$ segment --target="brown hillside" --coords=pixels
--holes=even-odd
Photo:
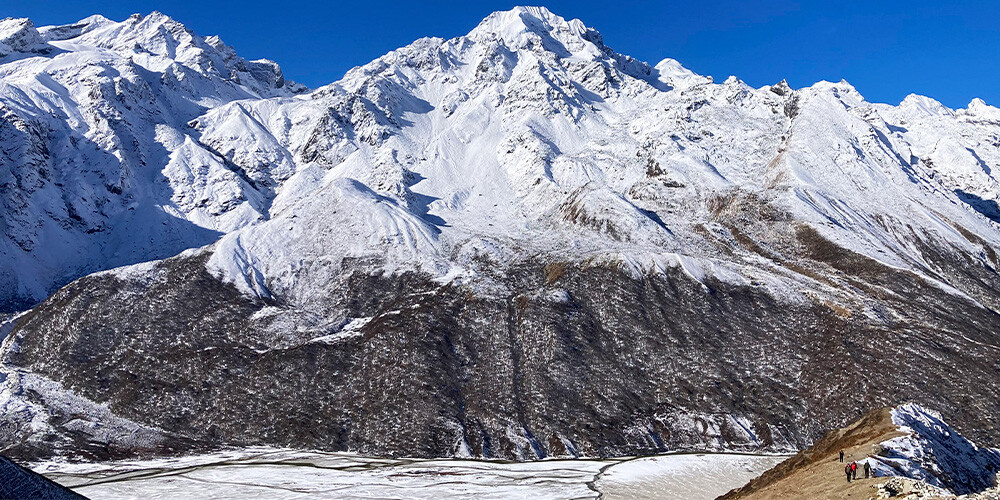
[[[883,482],[889,478],[864,479],[860,470],[858,480],[847,483],[844,472],[844,464],[855,460],[860,460],[874,453],[874,446],[883,441],[902,435],[891,422],[890,407],[868,413],[854,423],[844,428],[831,431],[809,448],[784,461],[742,487],[733,490],[720,498],[721,500],[794,498],[799,499],[819,499],[870,498],[874,493],[871,486]],[[839,461],[839,450],[845,451],[845,463]]]

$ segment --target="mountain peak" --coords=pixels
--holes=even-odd
[[[671,86],[671,87],[684,89],[698,84],[709,83],[713,81],[712,77],[699,75],[684,66],[676,60],[671,58],[665,58],[658,63],[654,68],[658,73],[659,80]]]
[[[12,53],[21,52],[33,52],[44,46],[44,42],[30,19],[24,18],[12,18],[8,17],[0,21],[0,58]]]
[[[134,15],[127,20],[134,30],[149,32],[157,30],[162,26],[172,33],[188,32],[193,34],[184,24],[177,21],[171,17],[159,11],[153,11],[146,16]]]
[[[973,98],[964,112],[967,114],[987,119],[991,121],[1000,122],[1000,109],[997,108],[988,104],[981,98]]]
[[[581,32],[588,28],[578,19],[568,21],[564,18],[553,13],[545,7],[535,6],[519,6],[507,11],[497,11],[492,13],[481,22],[474,31],[486,31],[499,34],[518,34],[523,31],[542,32],[548,32],[557,27],[570,27],[575,28]]]
[[[900,103],[899,108],[929,116],[951,116],[955,113],[938,101],[929,97],[911,93]]]
[[[480,40],[490,38],[498,38],[509,46],[516,48],[531,47],[535,38],[541,38],[544,48],[564,56],[585,51],[588,46],[600,53],[604,47],[600,34],[595,30],[586,26],[580,19],[567,20],[553,13],[544,7],[519,6],[507,11],[498,11],[489,15],[474,29],[468,34],[469,38]]]

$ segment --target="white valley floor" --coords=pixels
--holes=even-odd
[[[152,500],[162,498],[212,499],[239,498],[282,499],[327,498],[350,499],[493,498],[568,499],[605,498],[711,499],[757,476],[787,457],[726,454],[677,454],[631,459],[581,460],[550,460],[526,463],[462,460],[379,459],[348,454],[255,448],[221,453],[149,461],[76,464],[50,462],[36,465],[34,470],[93,499],[133,499]]]
[[[784,456],[765,456],[730,454],[676,454],[639,458],[622,462],[607,468],[596,482],[596,487],[604,499],[667,499],[710,500],[748,482],[788,457]]]

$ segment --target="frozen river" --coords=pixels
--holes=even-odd
[[[302,499],[307,498],[381,499],[458,498],[529,498],[533,500],[603,498],[711,499],[754,478],[787,457],[732,454],[674,454],[639,458],[555,460],[522,463],[468,460],[381,459],[348,454],[256,448],[202,455],[145,461],[76,464],[62,463],[35,464],[34,470],[93,499],[134,499],[151,500],[159,498],[215,499],[232,498]]]

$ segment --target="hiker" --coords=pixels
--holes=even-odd
[[[857,466],[856,462],[852,462],[850,465],[852,479],[857,479]]]
[[[864,464],[864,471],[865,477],[866,479],[870,477],[871,470],[871,466],[869,462],[866,460]]]
[[[852,474],[851,468],[850,464],[846,464],[848,465],[845,465],[845,471],[847,478],[847,482],[850,483]]]
[[[839,459],[842,464],[844,461],[844,452],[842,449],[839,454]]]

